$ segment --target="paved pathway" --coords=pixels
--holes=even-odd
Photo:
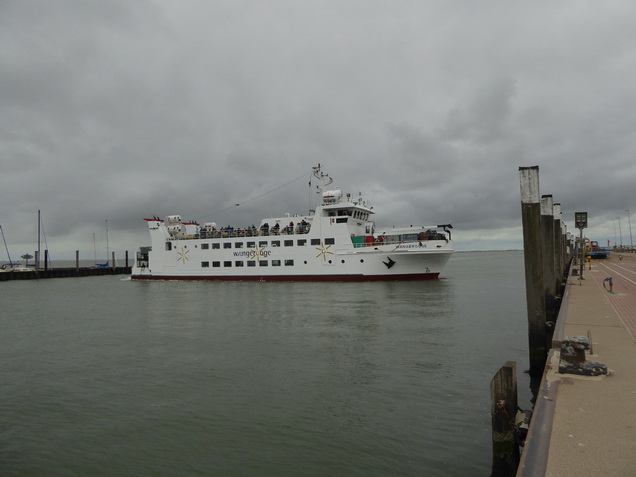
[[[610,260],[600,260],[592,262],[592,269],[601,272],[592,274],[598,284],[609,290],[608,282],[604,280],[611,276],[613,281],[612,294],[608,293],[607,298],[614,308],[616,312],[629,332],[633,340],[636,341],[636,257],[630,254],[620,255],[616,254],[610,256]],[[622,260],[618,257],[622,256]]]
[[[612,254],[608,260],[592,260],[591,271],[586,267],[582,280],[570,276],[564,300],[565,316],[560,316],[555,335],[556,341],[568,336],[585,336],[592,333],[593,354],[586,352],[588,360],[606,364],[610,372],[606,377],[587,377],[558,373],[559,353],[556,349],[551,350],[521,466],[518,475],[559,477],[564,476],[593,476],[636,477],[636,256],[626,253],[620,261],[618,254]],[[609,292],[608,276],[613,278],[613,293]]]

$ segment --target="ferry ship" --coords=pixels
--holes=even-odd
[[[313,175],[318,181],[316,191],[319,197],[315,210],[306,215],[288,215],[262,219],[258,227],[253,225],[246,228],[219,227],[212,222],[202,224],[192,221],[183,221],[179,215],[166,216],[165,220],[157,217],[145,218],[150,234],[152,245],[139,249],[132,271],[132,280],[247,280],[270,281],[376,281],[437,279],[453,252],[450,225],[393,227],[378,231],[373,220],[374,210],[360,193],[356,198],[343,193],[341,189],[327,189],[334,180],[318,166],[313,168]]]

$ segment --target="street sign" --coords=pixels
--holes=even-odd
[[[576,212],[575,214],[575,218],[576,228],[580,229],[587,228],[587,212]]]

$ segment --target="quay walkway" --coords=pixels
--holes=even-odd
[[[612,253],[608,259],[592,260],[590,269],[586,263],[582,278],[570,274],[536,404],[528,436],[517,473],[517,477],[538,476],[558,477],[563,476],[636,476],[636,255]],[[608,376],[589,377],[559,373],[560,341],[569,336],[591,336],[592,349],[585,352],[587,360],[607,364]],[[612,277],[613,287],[610,291],[608,277]]]

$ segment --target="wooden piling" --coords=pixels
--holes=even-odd
[[[526,289],[529,348],[529,371],[531,376],[542,376],[547,355],[545,307],[545,298],[543,282],[543,253],[541,227],[541,210],[539,196],[539,166],[519,167],[520,181],[524,252],[524,261]]]
[[[79,250],[76,250],[75,255],[76,259],[76,270],[79,274],[79,267],[80,269],[79,262]]]
[[[554,230],[553,201],[552,195],[542,195],[541,200],[541,229],[543,248],[543,281],[546,311],[545,310],[546,322],[556,323],[556,305],[555,301],[556,291],[556,283],[554,278],[555,268],[555,251],[556,247]],[[546,346],[549,347],[551,342],[551,336],[546,336],[547,341]],[[550,333],[545,334],[550,335]]]
[[[520,457],[519,447],[515,437],[515,420],[518,407],[516,369],[516,362],[508,361],[500,368],[491,381],[491,405],[493,460],[491,477],[507,477],[516,475]]]
[[[561,203],[554,203],[553,206],[554,230],[555,254],[555,259],[554,263],[555,267],[554,275],[555,285],[555,293],[562,296],[563,292],[563,288],[561,284],[566,271],[566,255],[567,239],[562,220]]]

